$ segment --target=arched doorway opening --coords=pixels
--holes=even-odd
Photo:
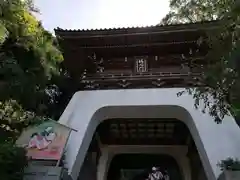
[[[111,179],[120,180],[144,180],[148,178],[149,174],[153,173],[152,172],[152,168],[155,167],[159,167],[162,172],[166,172],[171,179],[178,180],[183,180],[181,172],[175,159],[172,157],[168,155],[158,154],[119,154],[121,155],[117,155],[112,159],[108,173],[107,180],[113,180]]]
[[[123,180],[123,175],[125,174],[125,180],[131,180],[132,176],[126,177],[126,175],[132,172],[136,172],[136,177],[140,173],[144,173],[154,166],[159,166],[170,173],[170,179],[177,180],[189,180],[194,179],[198,180],[200,176],[202,180],[207,179],[197,150],[195,144],[187,126],[181,121],[175,118],[116,118],[112,119],[108,119],[99,124],[95,131],[93,140],[88,151],[88,158],[94,156],[97,171],[96,180],[109,180],[114,179],[119,180]],[[97,156],[96,154],[101,154]]]

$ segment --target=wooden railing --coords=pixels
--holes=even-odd
[[[200,77],[202,74],[199,72],[193,72],[195,73],[190,72],[186,73],[182,72],[183,73],[177,72],[148,72],[146,73],[135,73],[137,74],[129,73],[104,73],[92,74],[88,74],[82,78],[82,81],[83,83],[87,81],[109,81],[128,80],[145,80],[164,79],[174,79],[188,77]]]

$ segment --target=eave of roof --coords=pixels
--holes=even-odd
[[[58,27],[53,30],[59,31],[63,31],[76,32],[82,31],[84,32],[89,31],[87,32],[92,31],[99,31],[114,30],[129,29],[135,29],[144,28],[148,28],[159,27],[163,25],[152,25],[148,26],[134,26],[124,27],[120,27],[104,28],[99,28],[83,29],[65,29]]]
[[[71,34],[78,34],[87,35],[106,34],[106,35],[109,33],[123,33],[134,32],[141,31],[139,32],[158,31],[169,31],[177,29],[183,29],[181,30],[188,29],[201,29],[214,27],[219,26],[220,21],[216,21],[207,21],[191,23],[180,24],[166,25],[142,26],[144,27],[131,27],[111,28],[91,29],[63,29],[58,27],[54,29],[56,34],[62,36]]]

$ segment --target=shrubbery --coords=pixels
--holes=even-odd
[[[17,147],[14,143],[7,142],[3,142],[1,143],[0,144],[0,179],[3,180],[22,180],[23,178],[24,169],[27,165],[28,161],[27,162],[26,152],[24,148]]]

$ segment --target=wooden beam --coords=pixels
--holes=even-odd
[[[108,45],[104,46],[77,46],[71,47],[70,45],[69,49],[98,49],[115,48],[125,48],[142,47],[149,47],[156,46],[173,45],[186,44],[190,44],[197,43],[197,40],[193,40],[189,41],[185,41],[171,42],[165,42],[155,43],[151,43],[145,44],[147,43],[142,44],[138,44],[122,45],[112,45],[106,46]]]

